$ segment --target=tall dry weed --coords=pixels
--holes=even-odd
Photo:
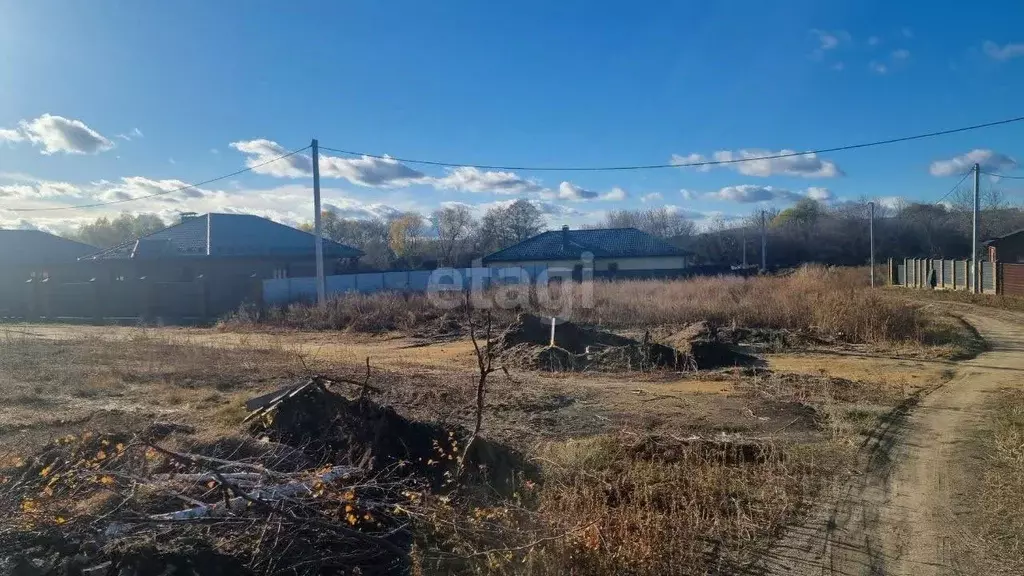
[[[918,307],[889,297],[885,292],[867,289],[867,271],[862,268],[838,268],[806,266],[788,275],[749,278],[729,277],[709,277],[673,280],[597,281],[592,286],[592,302],[587,305],[583,286],[576,286],[573,305],[568,307],[570,320],[613,329],[646,329],[659,326],[678,326],[700,321],[727,326],[805,331],[851,343],[880,343],[906,341],[921,341],[927,320]],[[265,325],[302,329],[325,329],[379,332],[420,329],[433,324],[457,329],[461,315],[434,306],[425,295],[385,292],[373,294],[345,294],[331,299],[325,309],[300,303],[270,310],[261,321]],[[529,308],[536,313],[546,313],[533,294]],[[225,324],[246,324],[237,318]]]

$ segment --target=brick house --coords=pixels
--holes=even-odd
[[[988,252],[988,260],[994,262],[998,261],[1008,263],[1024,263],[1024,229],[1022,229],[984,242]]]

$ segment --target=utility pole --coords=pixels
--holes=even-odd
[[[765,272],[767,268],[766,263],[767,262],[766,255],[766,219],[765,210],[762,209],[761,214],[761,271]]]
[[[980,230],[979,212],[980,206],[979,194],[980,188],[980,167],[978,163],[975,163],[973,168],[974,176],[974,193],[973,214],[972,237],[972,281],[974,285],[974,292],[979,294],[979,282],[980,276],[978,266],[978,238]]]
[[[872,200],[869,204],[870,220],[869,225],[870,247],[870,286],[875,288],[875,259],[874,236],[874,226],[875,204]]]
[[[746,236],[746,229],[747,227],[745,223],[741,228],[742,257],[742,266],[745,270],[747,266]]]
[[[311,144],[312,152],[313,185],[314,199],[315,256],[316,260],[316,284],[318,305],[322,307],[326,304],[326,293],[324,271],[322,232],[321,201],[318,144],[317,139],[313,139]]]

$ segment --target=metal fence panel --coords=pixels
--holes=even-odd
[[[947,288],[951,288],[953,281],[953,267],[954,261],[950,260],[946,261],[943,261],[942,276],[942,281],[943,285]]]
[[[1001,274],[1001,289],[1004,294],[1016,296],[1024,296],[1024,264],[1003,263],[999,265],[1002,267]]]

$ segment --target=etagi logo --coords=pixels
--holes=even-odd
[[[535,310],[557,318],[568,318],[574,307],[591,308],[595,305],[593,301],[594,255],[585,251],[577,261],[568,260],[553,264],[495,267],[484,267],[480,260],[475,261],[473,267],[468,269],[440,268],[434,271],[428,280],[427,297],[432,304],[440,308],[450,310],[464,305],[468,293],[472,307],[479,309],[524,309]]]

